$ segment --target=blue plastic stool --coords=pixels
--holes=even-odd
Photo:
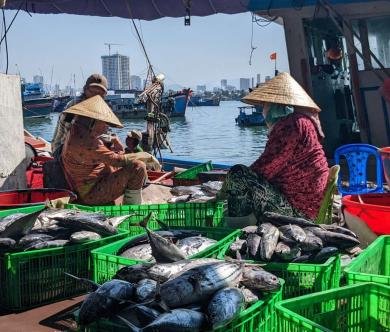
[[[384,192],[383,187],[383,170],[382,161],[377,147],[367,144],[350,144],[339,147],[335,152],[335,163],[340,165],[340,156],[345,156],[349,170],[349,188],[342,187],[342,181],[341,170],[339,175],[337,184],[339,193],[343,195],[373,193],[380,193]],[[368,159],[372,154],[376,159],[376,179],[377,187],[373,189],[367,188],[367,163]]]

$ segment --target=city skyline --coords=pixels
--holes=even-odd
[[[207,17],[193,17],[189,27],[184,27],[182,19],[166,18],[153,21],[136,21],[155,72],[163,72],[166,77],[166,84],[194,87],[205,84],[208,88],[219,87],[221,78],[233,81],[243,77],[253,77],[260,72],[263,77],[273,74],[273,63],[268,56],[275,51],[278,55],[278,70],[288,72],[288,63],[286,54],[283,27],[273,23],[265,28],[254,25],[253,41],[251,41],[252,22],[250,13],[233,15],[219,14]],[[69,85],[73,86],[73,74],[75,77],[76,87],[81,88],[89,75],[96,72],[101,72],[101,55],[108,54],[107,43],[111,43],[111,54],[118,52],[130,57],[131,65],[130,74],[145,77],[147,70],[147,64],[129,20],[118,18],[106,18],[60,14],[61,15],[30,15],[21,11],[7,34],[8,46],[8,60],[9,73],[14,74],[20,73],[30,83],[34,75],[44,75],[46,84],[65,86]],[[3,42],[0,51],[0,71],[5,73],[6,63],[5,46]],[[15,12],[6,10],[6,18],[8,25]],[[250,60],[251,42],[256,47]]]

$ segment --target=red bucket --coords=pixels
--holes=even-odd
[[[351,214],[356,216],[366,223],[373,232],[378,235],[390,235],[390,194],[386,193],[382,194],[375,194],[353,195],[348,195],[343,197],[342,200],[343,207]]]
[[[73,201],[77,199],[76,194],[70,191],[62,189],[46,188],[40,188],[38,189],[28,189],[16,190],[4,191],[0,192],[0,209],[7,209],[24,207],[28,207],[36,205],[44,204],[48,200],[52,200],[60,198],[65,198],[70,197],[70,201]]]

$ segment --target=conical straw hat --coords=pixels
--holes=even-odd
[[[283,72],[273,78],[258,88],[255,89],[241,100],[244,102],[256,106],[265,102],[287,105],[294,106],[298,106],[308,108],[308,111],[320,112],[320,108],[311,98],[301,86],[287,73]]]
[[[97,95],[87,99],[75,105],[64,111],[64,113],[68,113],[82,116],[98,120],[103,121],[114,127],[124,128],[120,121],[113,112],[101,96]]]

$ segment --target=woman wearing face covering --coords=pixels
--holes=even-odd
[[[316,218],[322,201],[328,175],[328,164],[321,143],[324,136],[318,116],[320,109],[298,83],[287,73],[281,73],[243,98],[244,102],[253,105],[262,105],[266,123],[269,129],[269,138],[264,151],[256,161],[249,167],[242,165],[236,165],[231,168],[224,185],[224,190],[227,195],[229,217],[242,217],[254,213],[258,222],[262,222],[262,216],[266,211],[291,216],[304,217],[312,219]]]

